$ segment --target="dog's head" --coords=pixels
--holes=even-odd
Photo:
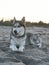
[[[17,21],[14,16],[13,25],[12,31],[15,36],[23,36],[25,33],[25,25],[26,27],[25,22],[25,17],[23,17],[21,21]]]

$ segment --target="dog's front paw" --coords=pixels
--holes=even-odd
[[[17,51],[17,50],[16,46],[12,45],[10,45],[10,49],[13,51]]]
[[[20,47],[19,48],[19,52],[24,52],[24,47],[22,46]]]
[[[42,48],[42,43],[39,43],[38,46],[40,48]]]

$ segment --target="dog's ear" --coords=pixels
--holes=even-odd
[[[22,20],[22,22],[25,22],[25,17],[23,17]]]
[[[25,17],[22,18],[22,22],[26,27]]]
[[[16,18],[14,16],[13,23],[13,25],[16,21]]]

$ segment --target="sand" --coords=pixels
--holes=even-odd
[[[10,38],[11,27],[6,26],[8,27],[4,26],[0,26],[0,65],[49,65],[49,28],[35,27],[27,27],[26,29],[26,33],[29,32],[30,33],[34,33],[32,34],[36,33],[39,34],[40,32],[43,44],[42,48],[40,48],[40,49],[35,47],[34,49],[31,45],[29,46],[30,45],[26,46],[24,53],[22,53],[14,52],[9,49],[9,46],[10,42],[9,44]]]

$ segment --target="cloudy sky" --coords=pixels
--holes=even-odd
[[[21,19],[24,15],[26,17],[26,21],[30,21],[33,22],[31,21],[37,22],[41,20],[45,22],[49,23],[49,0],[0,0],[0,19],[4,18],[4,20],[7,19],[5,20],[13,18],[15,15],[16,19],[22,20]]]

